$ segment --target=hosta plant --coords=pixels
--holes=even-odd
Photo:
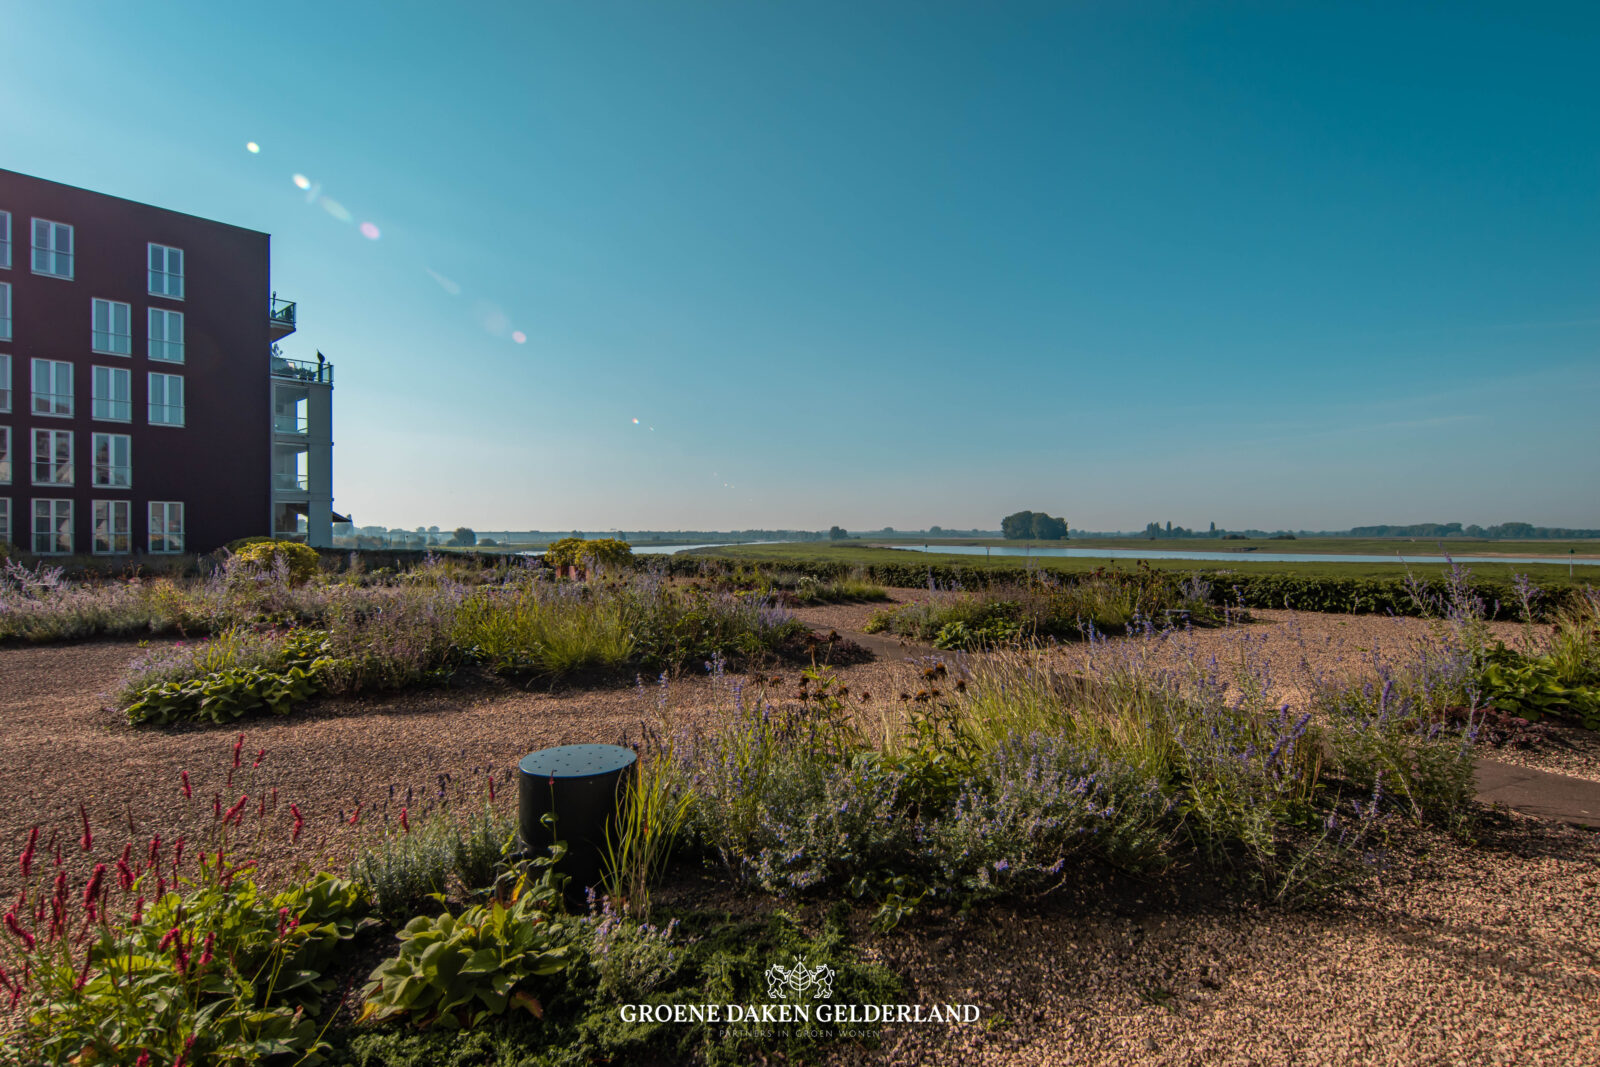
[[[582,920],[564,914],[561,907],[561,878],[548,866],[565,851],[559,844],[553,860],[541,861],[545,871],[535,880],[525,873],[511,891],[509,904],[496,900],[460,912],[413,918],[399,934],[400,952],[375,968],[363,992],[365,1001],[360,1020],[388,1021],[403,1017],[418,1025],[452,1029],[470,1028],[505,1013],[514,1002],[536,1017],[544,1012],[530,981],[563,972],[582,956],[576,942],[582,931]]]

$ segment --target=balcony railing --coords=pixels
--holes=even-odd
[[[307,491],[309,487],[308,476],[299,474],[280,474],[274,474],[274,488],[278,490],[291,491]]]
[[[313,362],[293,360],[274,355],[271,359],[271,374],[275,377],[310,382],[333,384],[333,364],[326,362]]]
[[[307,434],[309,430],[309,421],[307,417],[290,414],[277,414],[274,418],[274,428],[276,432],[287,434]]]
[[[297,325],[297,311],[295,302],[280,299],[273,295],[269,304],[269,328],[275,336],[283,336],[295,331]]]

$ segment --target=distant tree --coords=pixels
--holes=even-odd
[[[471,528],[459,527],[454,532],[447,544],[454,546],[469,547],[478,543],[477,535]]]
[[[497,540],[490,538],[484,538],[476,542],[482,546],[497,546]]]
[[[1041,540],[1060,540],[1068,538],[1068,525],[1065,519],[1050,516],[1044,512],[1022,511],[1005,517],[1001,522],[1001,530],[1004,538],[1014,540],[1032,539]]]
[[[934,536],[941,535],[943,531],[942,527],[938,525],[932,525],[928,531],[929,535]]]
[[[837,525],[835,525],[830,528],[828,535],[830,540],[841,540],[846,539],[850,536],[845,529]]]
[[[437,525],[429,526],[427,532],[431,534],[438,534],[441,532],[441,528]]]

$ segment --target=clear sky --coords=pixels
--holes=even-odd
[[[1152,519],[1189,526],[1335,528],[1378,522],[1447,521],[1600,525],[1600,4],[1498,3],[753,3],[108,3],[0,0],[0,166],[271,232],[275,289],[301,304],[288,355],[335,362],[335,508],[362,523],[510,528],[989,527],[1021,507],[1063,514],[1079,529],[1141,528]]]

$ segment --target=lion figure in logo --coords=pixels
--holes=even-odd
[[[796,955],[792,966],[777,964],[770,966],[765,973],[770,998],[775,1000],[794,999],[827,999],[832,997],[832,984],[835,974],[834,969],[824,964],[813,968],[807,966],[802,956]]]

